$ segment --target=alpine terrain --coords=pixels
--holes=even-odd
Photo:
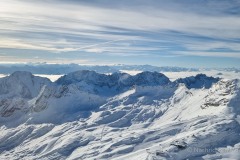
[[[57,159],[68,160],[102,160],[114,159],[119,160],[158,160],[211,159],[240,159],[240,80],[209,77],[204,74],[182,78],[172,81],[162,73],[145,71],[134,75],[117,72],[110,74],[101,74],[94,71],[80,70],[63,76],[53,83],[48,79],[32,75],[30,72],[18,71],[6,77],[0,78],[0,159],[7,160],[29,159],[53,160]]]

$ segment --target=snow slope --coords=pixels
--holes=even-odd
[[[110,75],[100,74],[93,71],[83,70],[67,74],[55,82],[51,82],[44,78],[36,77],[28,72],[17,72],[7,77],[0,79],[0,114],[0,159],[67,159],[71,160],[86,159],[116,159],[121,160],[144,159],[180,159],[238,159],[240,155],[239,149],[240,143],[240,108],[240,79],[229,80],[210,77],[202,74],[170,81],[168,77],[160,73],[146,71],[132,76],[125,73],[115,73]]]

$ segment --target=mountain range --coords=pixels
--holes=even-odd
[[[161,66],[143,65],[127,65],[119,64],[110,66],[104,65],[90,65],[68,64],[59,64],[33,63],[30,63],[26,64],[0,64],[0,74],[11,74],[15,72],[16,71],[27,71],[32,73],[33,74],[48,74],[46,75],[52,74],[59,75],[66,74],[80,70],[92,70],[99,73],[112,73],[122,71],[133,71],[131,70],[137,71],[166,72],[194,72],[201,71],[216,70],[220,72],[223,71],[234,72],[239,73],[240,69],[238,68],[187,68],[183,67],[165,66],[159,67]]]
[[[17,71],[6,77],[0,79],[0,159],[101,159],[174,159],[237,159],[240,155],[239,149],[240,145],[240,120],[239,116],[240,110],[240,79],[227,79],[209,77],[203,74],[179,79],[172,81],[162,73],[145,71],[133,76],[126,73],[115,72],[111,74],[103,74],[88,70],[82,70],[66,74],[53,83],[47,78],[38,77],[27,71]]]

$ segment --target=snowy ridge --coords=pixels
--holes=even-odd
[[[185,84],[187,88],[209,88],[213,85],[212,84],[217,82],[221,79],[218,78],[208,77],[204,74],[198,74],[198,75],[185,78],[181,78],[176,80],[177,83],[183,83]]]
[[[68,74],[60,78],[56,81],[57,84],[66,85],[75,83],[84,82],[88,84],[91,84],[101,86],[99,87],[104,86],[113,87],[119,85],[125,86],[142,85],[163,85],[171,82],[170,81],[165,75],[157,72],[152,72],[146,71],[138,74],[134,76],[124,73],[118,73],[116,72],[110,75],[101,74],[94,72],[96,71],[81,70],[83,71],[79,71]]]
[[[192,77],[187,77],[171,82],[165,75],[155,72],[143,72],[133,76],[123,73],[115,73],[110,75],[100,74],[93,71],[82,70],[68,74],[60,78],[54,83],[44,78],[36,77],[27,72],[17,72],[5,78],[0,79],[0,85],[2,89],[0,96],[0,159],[126,159],[188,159],[214,159],[229,158],[236,159],[240,153],[235,151],[240,145],[239,105],[240,101],[240,80],[227,80],[210,77],[202,74]],[[227,147],[233,148],[227,153],[222,151]]]

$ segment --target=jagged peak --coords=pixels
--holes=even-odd
[[[110,86],[115,85],[122,84],[126,86],[139,85],[164,85],[171,82],[170,81],[164,74],[156,72],[152,72],[146,71],[138,74],[134,76],[128,75],[130,74],[124,73],[116,72],[110,75],[102,74],[94,72],[96,71],[80,70],[82,71],[78,71],[70,73],[60,78],[55,82],[58,84],[65,85],[77,83],[84,81],[84,82],[91,83],[97,85],[105,85]]]
[[[184,78],[180,78],[175,81],[175,83],[183,83],[187,86],[186,87],[190,89],[191,88],[210,88],[213,84],[218,82],[221,79],[219,78],[215,78],[210,76],[210,77],[205,74],[197,74],[196,76],[192,76]]]
[[[148,85],[146,84],[153,85],[164,85],[170,83],[170,82],[169,78],[164,75],[164,74],[157,72],[152,72],[147,71],[139,73],[133,77],[137,85],[139,84],[143,84]]]
[[[25,71],[16,71],[12,73],[9,77],[14,77],[18,78],[23,77],[33,77],[33,74],[31,72]]]
[[[51,82],[48,78],[44,77],[41,77],[33,75],[31,72],[25,71],[15,71],[17,72],[13,72],[12,74],[8,76],[3,78],[4,79],[15,79],[17,81],[26,82],[26,81],[35,79],[36,80],[42,80],[47,82],[48,80],[49,84]]]
[[[95,83],[100,81],[104,82],[107,77],[107,75],[98,73],[94,71],[86,70],[82,70],[78,71],[72,72],[59,78],[56,82],[58,84],[66,85],[74,83],[77,83],[83,81],[90,83]]]
[[[43,85],[46,85],[51,83],[51,81],[47,78],[46,78],[35,76],[31,73],[26,71],[17,71],[8,76],[0,79],[0,95],[7,95],[10,97],[14,95],[14,96],[27,98],[31,98],[36,96],[40,90]]]

